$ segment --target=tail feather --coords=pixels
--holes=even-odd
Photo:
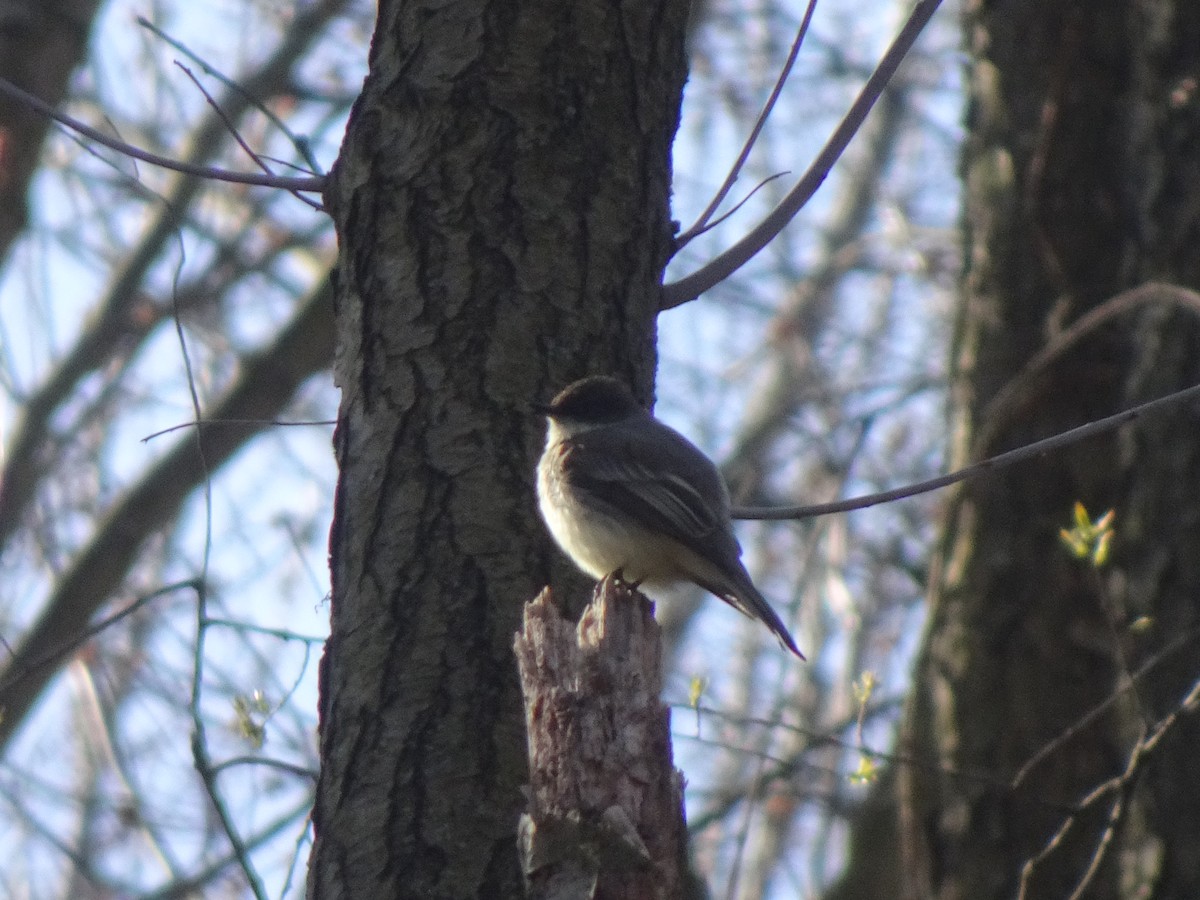
[[[712,592],[744,614],[765,624],[778,639],[783,646],[801,660],[807,659],[798,648],[787,628],[774,610],[758,590],[754,587],[747,574],[743,584],[737,585],[736,590],[726,589]]]

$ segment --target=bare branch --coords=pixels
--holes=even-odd
[[[142,239],[130,252],[82,333],[35,393],[26,400],[21,420],[9,439],[4,465],[0,473],[0,550],[21,525],[21,518],[45,475],[43,447],[53,418],[79,381],[108,363],[119,352],[130,352],[157,321],[142,314],[142,282],[159,258],[162,249],[185,221],[188,209],[206,183],[200,177],[179,178],[154,219],[144,229]],[[232,119],[248,109],[250,96],[262,97],[277,94],[308,47],[317,39],[327,22],[345,6],[347,0],[322,0],[297,15],[275,51],[246,79],[239,91],[223,99],[221,105]],[[218,152],[227,134],[223,120],[214,113],[197,126],[190,141],[192,162],[210,158]]]
[[[204,418],[203,427],[207,429],[220,425],[239,426],[255,424],[276,427],[299,427],[328,426],[337,425],[336,420],[304,420],[298,421],[284,420],[256,421],[241,419],[218,419]],[[142,443],[147,443],[157,438],[176,431],[196,427],[197,423],[193,421],[180,423],[157,431],[147,435],[141,439]]]
[[[990,401],[981,419],[983,423],[973,443],[978,455],[986,449],[1023,399],[1034,389],[1037,377],[1064,354],[1102,325],[1121,315],[1149,305],[1174,305],[1200,318],[1200,294],[1183,286],[1160,282],[1149,282],[1134,288],[1120,292],[1081,316],[1047,342],[1046,346],[1025,364],[1020,373],[1006,384]]]
[[[207,103],[226,125],[230,134],[241,148],[251,159],[257,165],[269,176],[276,177],[262,156],[252,149],[242,136],[234,124],[211,94],[187,66],[177,61],[175,65],[183,71],[205,98]],[[302,202],[320,211],[324,208],[320,202],[304,197],[298,190],[291,190],[292,195]]]
[[[1191,647],[1200,637],[1200,630],[1193,629],[1177,637],[1147,660],[1107,697],[1068,726],[1054,738],[1046,743],[1020,767],[1010,781],[1010,788],[1014,791],[1019,788],[1037,766],[1095,722],[1121,698],[1127,694],[1133,694],[1146,677],[1182,649]]]
[[[816,4],[816,0],[810,0],[789,52],[770,94],[733,166],[712,200],[693,225],[677,238],[675,248],[676,252],[697,236],[722,221],[725,217],[710,225],[710,220],[736,182],[766,122],[769,117],[790,74],[807,33]],[[733,211],[746,202],[744,199]]]
[[[1028,860],[1022,870],[1018,900],[1025,900],[1030,891],[1030,884],[1038,866],[1059,847],[1078,822],[1080,814],[1111,795],[1116,794],[1108,813],[1106,826],[1099,839],[1087,869],[1070,895],[1069,900],[1080,900],[1096,874],[1111,844],[1125,811],[1128,795],[1143,769],[1143,764],[1175,726],[1180,717],[1194,713],[1200,708],[1200,682],[1196,682],[1174,711],[1165,717],[1148,733],[1144,730],[1132,750],[1122,773],[1104,782],[1091,791],[1079,804],[1074,814],[1067,818],[1038,854]]]
[[[200,582],[194,578],[186,581],[170,584],[139,597],[114,613],[93,624],[76,637],[65,641],[46,650],[43,655],[30,659],[26,666],[26,671],[39,670],[45,668],[56,669],[60,667],[67,657],[86,642],[155,600],[180,590],[186,589],[194,591],[200,591]],[[11,664],[0,679],[0,696],[1,698],[11,685],[24,676],[22,672],[13,672]],[[5,644],[10,656],[15,656],[15,652]]]
[[[761,181],[741,200],[729,211],[701,228],[693,234],[689,234],[686,239],[689,241],[700,234],[718,226],[733,216],[766,185],[791,173],[785,171],[768,176]],[[677,249],[683,246],[684,242],[682,238],[677,245]],[[698,224],[692,228],[698,228]]]
[[[93,614],[119,589],[144,540],[170,521],[194,488],[212,471],[224,464],[288,403],[298,385],[330,363],[332,357],[331,288],[326,277],[272,347],[246,362],[243,375],[213,411],[216,418],[245,419],[259,423],[240,430],[229,428],[200,431],[207,468],[198,465],[194,436],[188,435],[141,479],[106,516],[94,538],[60,578],[39,619],[24,636],[0,678],[0,754],[57,669],[42,662],[84,633]]]
[[[312,172],[323,175],[320,165],[313,154],[310,142],[297,134],[267,105],[247,91],[235,80],[227,76],[193,51],[182,42],[176,39],[142,16],[138,16],[136,20],[139,26],[143,27],[201,67],[205,73],[215,78],[229,90],[240,95],[271,122],[292,144],[297,153],[304,159]]]
[[[763,249],[793,218],[817,190],[862,124],[870,110],[940,4],[940,0],[920,0],[910,17],[869,78],[849,111],[809,169],[783,201],[740,241],[693,273],[663,286],[661,310],[671,309],[690,301],[731,275]]]
[[[984,475],[1114,429],[1147,414],[1161,410],[1200,395],[1200,384],[1136,406],[1124,411],[970,465],[954,472],[896,489],[824,504],[770,508],[737,507],[732,516],[738,519],[772,521],[807,518],[860,509],[929,492]],[[1008,413],[1020,392],[1029,388],[1030,380],[1084,337],[1116,316],[1150,304],[1175,305],[1200,315],[1200,294],[1180,286],[1151,282],[1116,295],[1081,318],[1052,341],[1030,361],[1021,374],[1000,392],[989,408],[990,414],[997,416]],[[981,439],[976,446],[987,446]]]
[[[226,856],[222,856],[195,873],[184,878],[179,878],[153,891],[140,895],[141,900],[177,900],[182,897],[199,896],[208,883],[222,877],[233,860]],[[247,849],[254,849],[265,844],[274,836],[284,829],[291,827],[297,822],[304,820],[311,807],[311,795],[301,803],[295,805],[246,841]]]
[[[326,182],[325,176],[294,177],[261,175],[254,173],[240,173],[209,166],[201,166],[177,160],[147,151],[111,137],[79,120],[57,110],[5,79],[0,78],[0,92],[24,103],[36,111],[106,147],[134,159],[174,171],[207,179],[235,183],[280,188],[293,191],[323,192]]]
[[[904,487],[830,503],[800,506],[769,508],[738,507],[733,510],[733,517],[738,519],[775,521],[806,518],[861,509],[930,492],[957,483],[999,471],[1019,462],[1057,450],[1093,436],[1107,432],[1139,418],[1200,397],[1200,385],[1195,385],[1107,417],[976,463],[953,472]]]

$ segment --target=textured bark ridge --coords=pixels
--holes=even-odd
[[[526,773],[521,699],[511,650],[524,602],[544,584],[568,582],[568,560],[555,557],[535,507],[533,477],[545,429],[528,405],[588,372],[618,372],[649,398],[663,267],[673,246],[669,207],[670,155],[685,73],[686,0],[624,0],[615,4],[531,0],[499,5],[482,1],[381,0],[365,87],[356,103],[326,198],[338,228],[335,380],[342,393],[335,444],[340,473],[331,538],[331,630],[321,681],[321,773],[313,815],[312,896],[324,900],[378,898],[519,898],[523,890],[515,843]]]
[[[605,900],[682,897],[685,839],[681,774],[673,768],[668,709],[661,703],[661,645],[651,603],[625,585],[607,579],[601,583],[577,627],[560,615],[547,590],[525,607],[523,627],[515,642],[527,720],[530,779],[528,812],[522,817],[519,840],[523,868],[532,898],[601,898]]]
[[[889,895],[922,900],[1194,900],[1200,896],[1200,722],[1191,713],[1191,691],[1200,678],[1199,454],[1194,411],[1172,416],[1153,416],[959,489],[949,500],[941,546],[932,569],[928,624],[901,740],[902,752],[927,763],[898,768],[903,888]],[[1177,391],[1200,382],[1200,323],[1176,290],[1133,290],[1163,280],[1194,291],[1200,284],[1200,118],[1195,113],[1200,6],[1193,2],[974,2],[963,5],[969,48],[967,135],[963,160],[966,238],[963,300],[956,329],[951,385],[952,469]],[[1058,537],[1079,501],[1093,520],[1114,511],[1112,551],[1103,565],[1067,553]]]

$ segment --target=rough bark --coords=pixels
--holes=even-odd
[[[526,774],[522,708],[511,646],[524,603],[546,582],[556,558],[534,510],[532,477],[544,429],[527,405],[586,372],[611,371],[627,376],[646,400],[654,363],[654,314],[672,229],[668,214],[669,160],[684,75],[685,1],[601,4],[530,0],[502,7],[473,0],[464,3],[382,2],[366,82],[353,112],[328,198],[340,236],[336,380],[343,393],[335,444],[341,472],[331,540],[332,632],[322,667],[321,777],[315,810],[309,893],[318,897],[512,897],[522,892],[515,842]]]
[[[1087,898],[1193,898],[1200,895],[1200,736],[1193,715],[1181,716],[1152,751],[1137,742],[1176,707],[1200,674],[1195,633],[1200,624],[1200,455],[1194,410],[1182,409],[965,488],[951,504],[905,736],[907,754],[939,765],[904,767],[900,777],[908,896],[927,898],[1065,898],[1084,885]],[[955,360],[954,462],[1007,449],[1200,381],[1200,330],[1193,314],[1160,303],[1114,319],[1031,376],[1025,362],[1070,324],[1117,292],[1152,279],[1200,285],[1200,116],[1196,115],[1200,9],[1193,3],[976,1],[967,8],[967,37],[973,55],[965,159],[967,268]],[[1077,500],[1094,513],[1116,510],[1116,537],[1111,563],[1099,570],[1069,557],[1057,537]],[[1089,802],[1088,793],[1125,771],[1133,758],[1135,775]],[[1126,671],[1153,663],[1133,694],[1121,691]],[[1069,819],[1073,825],[1047,853],[1042,852]],[[1127,627],[1143,616],[1148,628]]]
[[[545,592],[525,608],[524,623],[515,646],[525,704],[530,770],[529,810],[522,820],[520,849],[530,897],[560,900],[599,898],[606,900],[677,900],[682,897],[686,856],[686,828],[683,815],[683,776],[674,769],[670,733],[670,712],[661,701],[662,675],[661,635],[650,603],[626,586],[605,579],[577,625],[564,618]]]

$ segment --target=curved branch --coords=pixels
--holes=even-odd
[[[722,219],[712,222],[712,217],[723,202],[736,182],[791,73],[815,11],[816,0],[809,0],[795,38],[774,85],[739,154],[724,181],[706,208],[691,227],[677,238],[675,248],[676,252],[696,237],[719,223]]]
[[[695,272],[663,286],[660,310],[668,310],[694,299],[735,272],[774,239],[815,193],[860,127],[893,75],[940,4],[941,0],[920,0],[910,17],[866,83],[849,111],[805,174],[779,205],[742,239]]]
[[[826,514],[856,510],[925,493],[1000,470],[1022,461],[1051,452],[1113,429],[1144,416],[1200,397],[1200,384],[1189,387],[1109,416],[978,462],[953,472],[914,484],[878,493],[823,504],[770,508],[733,508],[733,517],[737,519],[773,521],[810,518]]]
[[[4,465],[0,473],[0,553],[21,524],[23,516],[46,474],[42,449],[55,414],[81,380],[106,365],[119,348],[137,346],[152,324],[135,312],[141,301],[141,283],[184,221],[188,209],[205,184],[198,176],[178,178],[154,219],[145,227],[142,238],[122,263],[97,310],[73,346],[25,403],[20,420],[7,443]],[[275,52],[235,91],[222,98],[221,104],[230,118],[236,118],[252,105],[251,97],[270,96],[280,91],[299,59],[320,34],[325,24],[345,6],[348,0],[324,0],[296,17]],[[218,152],[227,133],[222,118],[211,112],[192,133],[190,158],[193,162],[210,158]]]
[[[319,192],[324,190],[326,180],[324,176],[289,177],[254,173],[241,173],[210,166],[197,165],[156,154],[111,137],[79,120],[59,111],[6,79],[0,78],[0,92],[27,105],[31,108],[99,144],[134,159],[174,171],[207,179],[235,183],[281,188],[285,190]]]
[[[254,420],[247,428],[201,428],[202,461],[194,435],[183,435],[172,451],[143,476],[106,515],[90,544],[84,548],[59,580],[38,621],[26,633],[0,677],[0,755],[61,664],[64,646],[69,648],[86,629],[93,615],[119,590],[145,541],[175,518],[192,491],[255,436],[267,429],[306,379],[331,364],[333,348],[332,291],[329,278],[321,278],[319,288],[308,298],[301,310],[271,346],[246,362],[243,375],[211,412],[213,418]]]

